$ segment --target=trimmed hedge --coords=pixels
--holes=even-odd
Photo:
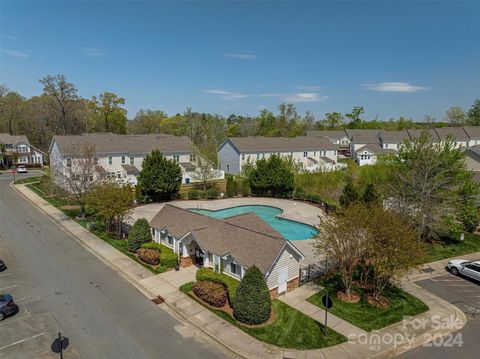
[[[156,249],[141,248],[137,250],[137,252],[139,259],[148,264],[153,265],[158,265],[160,262],[160,252]]]
[[[215,307],[222,307],[226,304],[228,297],[226,287],[222,284],[209,281],[198,281],[193,284],[192,289],[196,296],[204,301],[209,304]]]
[[[220,193],[220,191],[216,188],[211,188],[206,191],[206,195],[207,199],[215,199],[219,197]]]
[[[197,281],[209,281],[221,284],[227,287],[230,304],[234,302],[237,289],[240,283],[239,281],[235,279],[224,274],[215,272],[206,268],[202,268],[196,271],[196,277]]]
[[[253,266],[248,269],[240,283],[236,293],[235,299],[233,303],[233,315],[240,322],[248,324],[260,324],[266,322],[270,318],[271,310],[271,300],[269,291],[262,274],[256,266]]]
[[[163,245],[152,241],[145,243],[141,245],[141,248],[151,249],[155,249],[161,252],[164,248],[167,248]]]
[[[173,251],[173,250],[163,245],[161,245],[160,260],[161,265],[165,266],[169,268],[173,268],[177,265],[178,261],[178,256]]]
[[[201,194],[200,191],[196,190],[190,190],[187,195],[188,197],[188,199],[193,200],[199,199]]]
[[[127,241],[128,246],[128,250],[132,252],[136,252],[143,244],[152,241],[151,229],[148,222],[145,218],[141,218],[136,221],[132,227],[129,233]]]

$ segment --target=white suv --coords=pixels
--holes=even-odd
[[[460,274],[475,280],[480,281],[480,261],[471,261],[460,259],[456,259],[448,262],[447,267],[450,272],[454,275],[458,275]]]
[[[21,165],[17,167],[17,172],[20,173],[28,173],[28,171],[25,165]]]

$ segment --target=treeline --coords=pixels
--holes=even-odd
[[[64,75],[48,76],[39,80],[43,87],[43,93],[27,99],[15,91],[11,91],[4,85],[0,85],[0,132],[27,135],[33,145],[43,150],[47,150],[53,134],[79,134],[89,132],[106,132],[139,134],[154,133],[164,133],[189,136],[195,145],[214,158],[219,144],[228,136],[283,136],[292,137],[304,135],[306,131],[314,129],[369,128],[396,130],[434,126],[461,125],[467,124],[480,125],[480,100],[476,100],[468,112],[459,107],[453,107],[446,111],[444,118],[440,121],[428,116],[421,123],[403,117],[384,121],[377,118],[370,120],[364,119],[364,108],[356,105],[347,115],[336,112],[326,113],[323,119],[316,119],[313,113],[308,111],[303,115],[299,114],[293,104],[280,104],[276,113],[263,108],[257,116],[242,116],[233,114],[227,117],[215,114],[193,112],[190,108],[171,116],[160,110],[140,110],[132,120],[127,120],[127,112],[124,98],[112,92],[105,92],[89,99],[79,96],[77,87],[66,79]]]

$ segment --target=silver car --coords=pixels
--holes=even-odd
[[[447,267],[450,272],[454,275],[458,275],[460,274],[475,280],[480,281],[480,261],[471,261],[460,259],[456,259],[448,262]]]

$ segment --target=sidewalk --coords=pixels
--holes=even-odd
[[[192,268],[182,269],[178,272],[168,272],[157,275],[152,273],[91,233],[23,185],[12,185],[19,193],[49,216],[66,231],[75,236],[88,250],[111,266],[150,299],[160,296],[168,307],[233,352],[245,358],[292,358],[332,358],[336,359],[349,358],[387,358],[418,346],[432,339],[432,335],[444,335],[455,330],[450,328],[433,328],[432,315],[438,315],[443,319],[458,320],[462,327],[466,322],[465,315],[460,310],[411,282],[402,282],[401,287],[426,303],[431,310],[415,317],[426,322],[425,328],[405,328],[403,323],[394,324],[381,330],[368,333],[340,318],[329,314],[329,326],[351,339],[356,338],[356,342],[350,341],[340,345],[323,349],[301,351],[284,349],[261,342],[222,319],[178,290],[179,286],[194,279],[195,273]],[[311,285],[301,287],[279,299],[320,322],[324,322],[324,311],[304,300],[319,289]],[[376,341],[378,335],[398,336],[401,345]],[[411,347],[403,347],[410,342]]]

